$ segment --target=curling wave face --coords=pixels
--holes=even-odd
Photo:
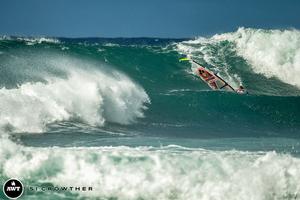
[[[145,103],[149,103],[149,97],[142,88],[133,82],[127,77],[119,72],[112,70],[108,73],[92,67],[91,65],[89,70],[80,69],[80,62],[76,63],[76,59],[58,57],[57,59],[61,61],[60,65],[68,64],[68,66],[56,66],[66,73],[67,77],[63,78],[50,76],[41,77],[44,82],[25,82],[15,88],[8,89],[4,88],[0,89],[0,126],[4,129],[16,132],[40,132],[44,131],[47,124],[67,120],[78,120],[94,126],[103,126],[106,121],[122,124],[129,124],[135,121],[136,118],[143,117],[143,110],[146,109]]]

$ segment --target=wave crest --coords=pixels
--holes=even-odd
[[[136,118],[143,117],[143,110],[146,109],[145,103],[150,103],[149,98],[144,90],[124,75],[116,71],[110,74],[97,70],[91,70],[72,69],[66,79],[62,78],[48,78],[46,83],[39,82],[31,83],[28,82],[21,85],[17,88],[9,89],[4,88],[0,89],[0,126],[5,129],[11,129],[17,132],[42,132],[45,128],[47,124],[58,121],[78,119],[91,125],[103,126],[106,121],[122,124],[129,124],[135,121]]]
[[[224,57],[222,53],[222,46],[217,44],[228,41],[234,44],[231,49],[235,50],[237,55],[242,57],[247,61],[254,72],[261,74],[268,78],[275,77],[285,83],[296,86],[300,89],[300,30],[269,30],[246,28],[239,28],[236,32],[220,34],[215,35],[210,38],[205,38],[201,37],[194,40],[182,42],[177,45],[179,51],[188,54],[192,54],[193,56],[202,55],[201,57],[208,63],[213,65],[217,65],[218,61]],[[221,63],[226,65],[226,60],[225,62],[221,60]],[[213,49],[212,53],[206,49]],[[210,45],[214,46],[211,48],[206,48]],[[212,64],[211,59],[216,62]],[[214,51],[217,47],[218,50]]]

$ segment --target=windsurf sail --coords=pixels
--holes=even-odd
[[[223,79],[219,76],[211,71],[204,67],[200,64],[194,60],[189,58],[181,58],[180,61],[190,61],[197,65],[197,69],[196,73],[203,81],[207,83],[210,88],[214,90],[220,90],[231,91],[236,92],[234,88]]]

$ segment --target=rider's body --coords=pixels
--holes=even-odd
[[[243,94],[247,93],[247,92],[243,86],[241,86],[243,85],[239,86],[238,90],[237,88],[236,91],[238,94]]]

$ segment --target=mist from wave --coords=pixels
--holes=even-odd
[[[146,109],[146,103],[151,102],[145,91],[138,85],[125,75],[113,69],[108,70],[104,70],[105,67],[97,67],[95,62],[84,61],[71,57],[51,54],[51,56],[40,59],[33,58],[35,62],[29,63],[32,56],[18,58],[21,62],[13,60],[7,62],[9,66],[14,66],[14,71],[10,71],[10,74],[20,75],[26,73],[26,69],[30,69],[27,79],[33,78],[29,83],[25,81],[18,84],[11,88],[5,88],[0,89],[0,126],[5,130],[10,130],[16,132],[40,132],[45,131],[45,127],[50,123],[68,120],[78,120],[94,126],[103,126],[106,121],[122,124],[129,124],[134,122],[136,118],[143,117],[143,110]],[[105,65],[102,63],[96,63],[99,65]],[[31,65],[36,63],[36,67]],[[19,64],[22,66],[15,66]]]

